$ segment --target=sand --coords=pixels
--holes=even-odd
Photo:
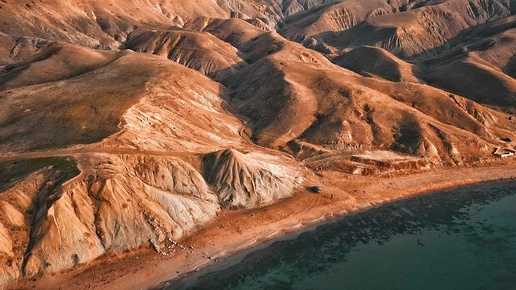
[[[170,256],[163,256],[149,248],[145,248],[121,255],[105,256],[89,264],[64,272],[41,278],[23,282],[15,288],[20,289],[142,289],[156,287],[170,280],[179,278],[192,271],[199,269],[226,257],[291,233],[302,231],[328,221],[389,202],[420,194],[424,194],[443,189],[464,185],[504,179],[516,179],[516,162],[511,160],[505,164],[479,167],[443,168],[409,175],[389,177],[367,176],[357,176],[327,171],[320,172],[318,176],[313,175],[305,184],[319,184],[322,188],[322,193],[317,194],[303,188],[293,197],[264,208],[220,213],[216,219],[198,229],[196,233],[180,242],[185,248],[176,247]]]

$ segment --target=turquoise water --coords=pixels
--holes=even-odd
[[[249,253],[242,259],[237,260],[229,258],[208,269],[190,275],[178,281],[173,281],[166,289],[516,289],[516,181],[506,181],[464,187],[409,199],[386,205],[344,218],[334,223],[319,226],[316,230],[303,233],[293,239],[277,241],[265,248]]]

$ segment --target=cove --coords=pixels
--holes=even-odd
[[[501,181],[466,186],[423,195],[395,202],[342,218],[335,222],[318,226],[315,230],[304,232],[292,239],[276,241],[264,248],[260,248],[237,260],[229,257],[216,265],[188,275],[180,280],[172,281],[162,289],[516,289],[516,181]]]

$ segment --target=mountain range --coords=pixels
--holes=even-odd
[[[514,150],[516,133],[516,0],[266,0],[209,0],[203,1],[159,0],[40,0],[28,1],[0,0],[0,216],[0,285],[69,269],[109,253],[119,253],[149,246],[161,253],[224,211],[265,206],[296,194],[307,185],[305,180],[323,169],[352,174],[404,174],[440,167],[476,165],[502,161],[492,154],[495,149]]]

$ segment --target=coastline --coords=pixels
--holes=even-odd
[[[300,233],[312,229],[325,222],[387,203],[422,194],[426,194],[445,189],[472,184],[499,180],[516,179],[516,162],[509,160],[506,164],[474,167],[442,168],[406,175],[388,177],[370,176],[357,176],[328,171],[319,172],[321,176],[312,175],[306,180],[305,185],[320,184],[323,190],[320,195],[302,189],[293,197],[263,208],[230,212],[223,212],[215,219],[201,228],[191,236],[181,241],[185,249],[178,249],[170,256],[163,256],[148,248],[142,249],[119,255],[105,256],[87,265],[82,265],[69,271],[46,276],[36,280],[22,281],[11,288],[18,289],[41,289],[45,288],[60,289],[142,289],[158,287],[168,281],[178,279],[188,273],[207,266],[219,259],[250,252],[257,247],[262,247],[276,239]]]

